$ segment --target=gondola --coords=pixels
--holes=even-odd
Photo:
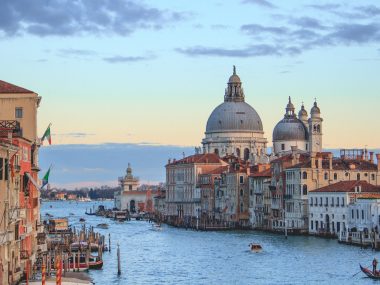
[[[360,266],[361,271],[368,277],[372,279],[380,280],[380,271],[377,270],[375,275],[373,272],[373,271],[367,268],[363,267],[359,264]]]

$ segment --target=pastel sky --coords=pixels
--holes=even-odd
[[[206,121],[213,108],[222,102],[226,83],[234,65],[243,82],[247,101],[260,113],[266,135],[270,142],[274,125],[282,118],[288,95],[292,97],[298,109],[303,100],[309,110],[316,96],[325,120],[324,131],[324,147],[378,147],[380,134],[374,127],[378,115],[380,50],[380,6],[377,1],[277,1],[263,0],[195,1],[71,0],[2,0],[0,6],[0,79],[37,91],[43,98],[39,114],[39,131],[41,135],[49,122],[53,123],[54,140],[56,144],[117,142],[122,143],[148,142],[152,143],[190,146],[199,145],[204,133]]]
[[[0,79],[33,90],[43,97],[39,112],[39,130],[40,136],[51,121],[54,144],[143,143],[192,147],[200,144],[208,117],[213,109],[222,102],[227,81],[235,64],[242,80],[247,102],[253,106],[262,118],[266,137],[271,143],[273,127],[283,116],[287,98],[291,96],[298,112],[302,100],[309,111],[316,97],[324,119],[324,148],[355,147],[379,148],[378,108],[380,100],[380,5],[378,0],[356,1],[318,1],[230,0],[224,1],[150,0],[1,0],[0,5]]]

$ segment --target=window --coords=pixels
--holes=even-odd
[[[0,180],[3,180],[3,165],[4,161],[3,158],[0,158]]]
[[[334,180],[337,180],[337,173],[334,173]]]
[[[358,209],[356,210],[357,216],[356,214],[358,220],[359,218],[359,210]]]
[[[322,197],[320,197],[320,206],[322,206]]]
[[[214,153],[217,155],[219,155],[219,153],[218,149],[214,149]]]
[[[240,176],[240,184],[243,184],[244,182],[244,177],[242,176]]]
[[[342,199],[342,203],[341,205],[343,208],[345,204],[344,201],[344,197],[342,197],[341,201]]]
[[[248,148],[245,148],[244,151],[244,160],[247,160],[245,161],[249,160],[250,152]]]
[[[354,210],[352,208],[352,219],[354,219]]]
[[[129,185],[129,189],[131,192],[132,188],[132,185]]]
[[[243,189],[241,189],[240,192],[240,196],[243,196]]]
[[[326,197],[325,200],[325,206],[328,206],[328,197]]]
[[[318,221],[315,221],[315,229],[318,230]]]
[[[250,194],[252,197],[253,193],[252,188],[250,191]]]
[[[310,206],[313,206],[313,198],[310,198]]]
[[[285,150],[285,144],[281,144],[281,150]]]
[[[241,203],[240,206],[240,212],[243,212],[243,203]]]
[[[334,197],[332,197],[332,199],[331,206],[334,207]]]
[[[371,179],[374,180],[375,180],[375,174],[371,174]]]
[[[307,195],[307,185],[305,185],[307,184],[303,185],[303,195]]]
[[[324,179],[327,180],[328,180],[328,173],[326,173],[328,172],[324,173]]]
[[[364,210],[362,210],[362,218],[364,221]]]
[[[360,173],[358,173],[357,176],[357,180],[360,180]]]
[[[345,215],[343,213],[342,218],[343,219],[345,219]]]
[[[4,162],[5,165],[4,170],[4,174],[5,180],[8,180],[8,169],[9,165],[8,164],[8,159],[5,159]]]
[[[313,230],[313,221],[311,221],[311,230]]]
[[[15,110],[15,118],[23,118],[23,108],[21,107],[16,107]]]
[[[303,172],[303,177],[301,178],[306,179],[307,179],[307,172]]]
[[[236,155],[239,159],[240,157],[240,150],[238,147],[236,150]]]

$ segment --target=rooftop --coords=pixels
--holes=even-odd
[[[15,85],[4,81],[0,80],[0,94],[6,94],[23,93],[34,93],[34,92],[29,90]]]
[[[376,192],[380,193],[380,186],[375,186],[365,181],[361,180],[351,180],[347,181],[343,181],[310,191],[311,193],[320,192],[355,192],[356,188],[360,186],[361,188],[361,192]]]

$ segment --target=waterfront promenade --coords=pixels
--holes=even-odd
[[[312,237],[296,236],[289,236],[287,240],[282,236],[274,234],[250,231],[206,232],[174,228],[164,225],[162,231],[154,231],[151,224],[145,221],[133,221],[121,223],[100,217],[84,215],[86,208],[103,204],[108,207],[112,207],[112,202],[44,202],[41,211],[42,217],[47,212],[57,217],[74,213],[68,217],[70,221],[74,226],[80,227],[79,217],[85,217],[87,224],[95,226],[100,223],[109,223],[109,229],[97,229],[103,234],[111,233],[112,251],[103,253],[104,265],[102,270],[89,272],[96,284],[256,284],[372,284],[373,282],[360,273],[353,277],[359,270],[359,263],[368,266],[375,255],[379,258],[379,254],[368,249],[364,250],[359,248],[340,244],[335,240]],[[121,246],[122,274],[118,278],[117,273],[116,245],[118,241]],[[261,253],[255,255],[248,250],[248,244],[254,241],[261,244],[265,250]]]

